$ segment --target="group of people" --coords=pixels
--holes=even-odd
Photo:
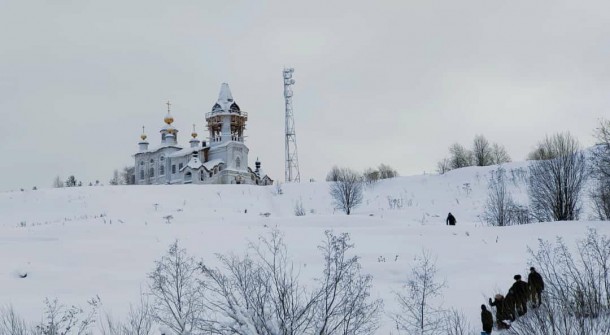
[[[528,302],[532,301],[532,308],[535,308],[541,304],[542,291],[544,290],[544,282],[542,276],[538,273],[534,267],[531,267],[527,282],[523,281],[521,275],[518,274],[513,277],[515,281],[506,295],[496,294],[493,301],[489,297],[489,305],[496,308],[496,321],[497,329],[508,329],[510,326],[510,322],[515,321],[516,318],[527,314],[527,306]],[[486,304],[481,305],[482,310],[481,315],[483,330],[482,334],[491,334],[493,327],[493,318],[492,313],[488,310]]]

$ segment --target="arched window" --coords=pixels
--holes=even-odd
[[[150,167],[149,170],[149,177],[154,177],[154,167]]]
[[[140,169],[140,179],[143,180],[144,178],[144,169]]]
[[[140,161],[140,166],[144,166],[145,162],[144,164],[144,161]]]
[[[241,167],[241,161],[239,157],[238,156],[235,160],[235,165],[237,169],[240,169]]]
[[[186,183],[190,183],[192,180],[192,176],[191,172],[186,172],[184,178],[184,182]]]
[[[205,175],[205,173],[202,169],[200,172],[200,180],[203,181],[204,181]]]
[[[159,169],[159,173],[160,175],[164,175],[165,171],[164,170],[164,165],[160,165]]]

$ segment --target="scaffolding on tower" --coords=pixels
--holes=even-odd
[[[292,77],[294,70],[293,68],[284,68],[283,72],[284,82],[285,114],[285,182],[300,182],[300,174],[299,169],[296,136],[292,104],[292,95],[293,97],[292,85],[294,85],[295,81]]]

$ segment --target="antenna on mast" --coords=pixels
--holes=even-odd
[[[285,182],[300,182],[300,174],[299,170],[296,137],[292,105],[292,98],[293,94],[292,87],[295,83],[295,80],[291,78],[295,68],[284,68],[283,72],[284,82],[285,114]]]

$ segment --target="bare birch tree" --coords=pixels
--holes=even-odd
[[[157,322],[167,327],[179,335],[187,335],[199,327],[204,316],[204,308],[203,304],[204,286],[200,284],[198,264],[195,259],[187,254],[186,250],[180,247],[177,240],[170,245],[166,255],[156,262],[154,271],[148,274],[150,295],[153,299],[152,315]]]
[[[407,281],[405,293],[396,293],[397,300],[401,308],[401,313],[393,315],[398,331],[407,331],[407,334],[430,335],[445,335],[447,330],[444,321],[444,313],[438,300],[441,296],[442,290],[445,286],[445,281],[440,282],[436,277],[437,273],[436,262],[432,257],[429,252],[423,251],[421,256],[416,257],[416,264],[413,268],[410,276]]]

